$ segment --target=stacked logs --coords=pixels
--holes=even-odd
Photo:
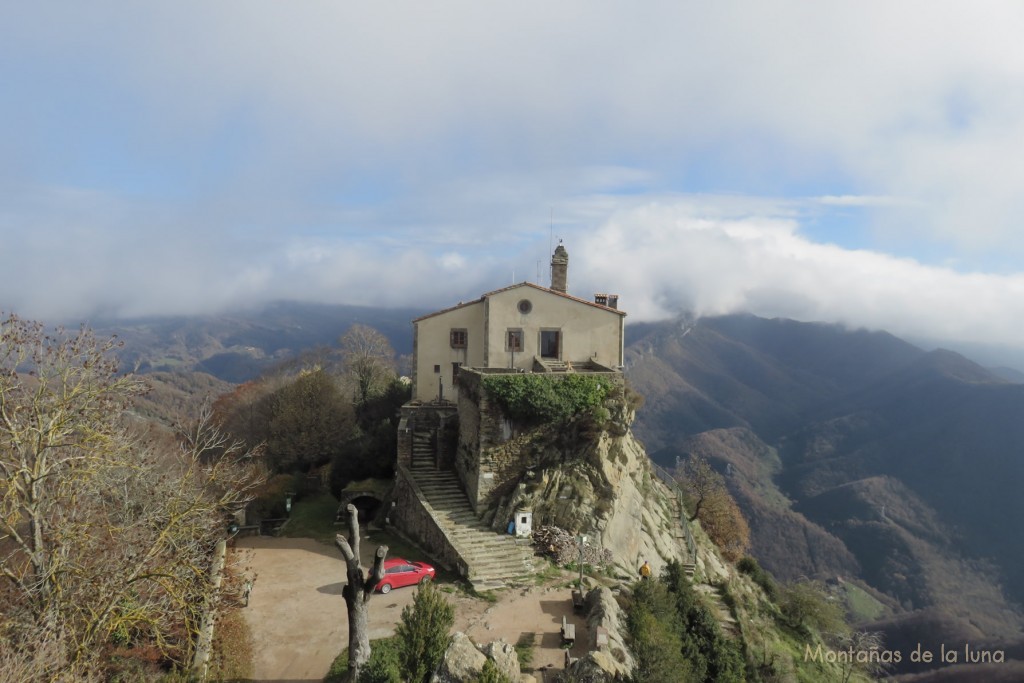
[[[554,526],[540,526],[534,530],[533,537],[534,542],[540,553],[551,558],[557,565],[562,566],[578,563],[580,559],[580,548],[575,535],[564,529]],[[610,551],[599,547],[589,541],[583,544],[583,563],[596,567],[609,565],[613,559]]]

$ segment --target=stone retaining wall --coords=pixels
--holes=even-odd
[[[424,496],[408,471],[403,465],[399,465],[393,495],[394,507],[389,514],[391,523],[406,535],[414,539],[443,567],[464,577],[468,575],[468,564],[462,557],[451,540],[426,506]]]
[[[528,470],[538,465],[537,459],[529,447],[530,437],[528,430],[518,428],[488,396],[482,385],[484,376],[491,374],[506,374],[508,370],[494,369],[461,368],[458,376],[460,388],[458,404],[459,426],[458,449],[455,456],[455,468],[464,485],[474,511],[480,514],[489,506],[491,494],[511,483],[521,481]],[[621,372],[609,371],[585,373],[607,377],[619,385],[625,381]],[[561,381],[571,373],[547,373],[543,376],[553,382]]]

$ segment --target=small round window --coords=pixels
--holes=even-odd
[[[529,314],[532,310],[532,304],[529,300],[523,299],[518,302],[518,309],[521,314]]]

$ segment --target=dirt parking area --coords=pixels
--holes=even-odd
[[[348,643],[347,615],[341,593],[345,580],[345,567],[339,551],[333,546],[310,539],[255,537],[240,539],[232,552],[249,567],[248,573],[256,576],[248,607],[243,610],[254,639],[254,682],[307,683],[322,681],[335,657]],[[563,615],[576,626],[577,642],[570,653],[575,657],[583,655],[589,639],[584,619],[572,613],[569,588],[564,587],[568,578],[553,579],[552,585],[498,591],[495,603],[453,589],[447,596],[457,609],[454,630],[466,632],[479,645],[499,639],[514,644],[526,634],[535,634],[532,666],[538,681],[544,681],[543,668],[561,669],[565,660],[559,632]],[[371,640],[392,635],[405,605],[411,603],[416,590],[411,586],[373,597],[369,603]],[[376,544],[372,537],[364,538],[361,550],[365,567],[371,566]]]

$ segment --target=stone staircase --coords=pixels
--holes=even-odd
[[[687,540],[685,530],[682,525],[686,524],[686,514],[678,495],[671,499],[671,509],[676,518],[680,520],[680,524],[674,529],[674,538],[682,547],[687,548]],[[694,559],[691,555],[686,555],[682,563],[682,567],[686,575],[692,579],[695,573],[696,567]]]
[[[425,498],[426,507],[451,540],[456,549],[468,566],[468,577],[476,589],[487,589],[505,586],[510,582],[530,575],[533,571],[533,549],[528,540],[515,538],[507,534],[497,532],[481,522],[473,510],[456,473],[450,470],[438,470],[435,465],[435,451],[429,434],[413,433],[413,449],[410,473]]]
[[[699,593],[705,596],[710,604],[712,609],[719,624],[726,636],[736,639],[740,634],[740,630],[739,625],[724,600],[721,587],[706,584],[694,584],[694,589]]]

